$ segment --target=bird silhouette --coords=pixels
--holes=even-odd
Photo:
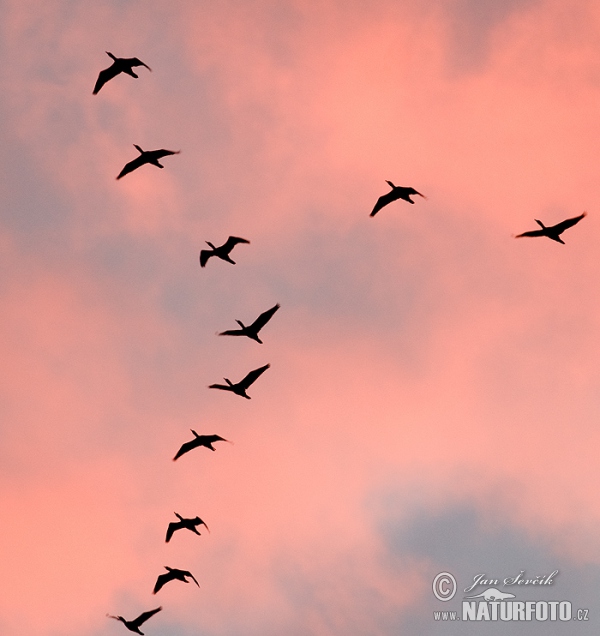
[[[224,378],[226,385],[216,384],[209,385],[209,388],[224,390],[232,392],[247,399],[252,399],[247,395],[246,391],[258,378],[262,373],[270,367],[270,363],[264,366],[249,372],[241,381],[235,384],[228,379]]]
[[[209,532],[210,531],[204,521],[197,516],[194,518],[185,518],[175,512],[174,514],[178,517],[179,521],[177,522],[171,522],[168,527],[166,535],[166,542],[169,542],[175,531],[182,529],[187,529],[200,536],[200,534],[197,529],[197,525],[204,525]]]
[[[206,243],[213,249],[209,250],[201,250],[199,258],[201,267],[205,267],[207,262],[210,257],[215,256],[232,264],[236,263],[230,258],[229,254],[236,244],[243,243],[249,244],[250,241],[238,237],[230,236],[223,245],[216,247],[210,242],[206,241]]]
[[[370,215],[372,217],[385,206],[394,201],[400,199],[404,200],[412,204],[415,202],[409,197],[412,195],[417,195],[426,199],[425,196],[411,187],[396,186],[390,181],[386,181],[392,189],[392,190],[378,199]]]
[[[121,621],[125,626],[129,630],[143,636],[143,632],[140,630],[140,626],[151,617],[162,610],[162,606],[155,609],[147,611],[139,615],[136,619],[129,621],[121,616],[115,616],[107,614],[107,618],[108,617]]]
[[[151,164],[160,168],[164,168],[164,166],[157,160],[166,156],[178,154],[181,152],[179,151],[174,151],[163,149],[149,151],[145,151],[138,145],[134,144],[134,146],[140,153],[140,155],[131,161],[127,163],[119,174],[116,179],[120,179],[127,174],[135,170],[145,164]]]
[[[192,429],[190,429],[194,436],[192,440],[183,444],[178,451],[173,460],[174,461],[184,454],[197,447],[203,446],[213,451],[217,450],[211,445],[218,441],[225,441],[231,443],[233,443],[217,435],[200,435]]]
[[[92,94],[96,95],[105,84],[116,76],[121,73],[125,73],[134,78],[138,78],[138,75],[133,71],[133,67],[139,66],[143,66],[151,71],[150,67],[137,58],[117,58],[111,53],[107,51],[107,54],[113,61],[112,65],[100,72]]]
[[[277,303],[275,306],[259,315],[251,325],[245,326],[241,321],[236,319],[236,322],[240,325],[241,329],[228,330],[220,333],[217,335],[246,336],[262,344],[262,342],[258,336],[258,332],[264,327],[274,314],[281,306]]]
[[[168,572],[158,576],[153,592],[155,595],[167,582],[174,580],[179,580],[188,583],[187,577],[189,576],[196,584],[199,587],[197,580],[194,577],[189,571],[181,570],[164,566]]]
[[[547,227],[540,221],[536,219],[535,220],[541,227],[542,229],[525,232],[515,236],[515,238],[524,237],[532,237],[545,236],[560,243],[565,244],[563,240],[560,238],[560,234],[569,228],[575,225],[587,215],[585,211],[580,215],[573,218],[567,219],[553,226]]]

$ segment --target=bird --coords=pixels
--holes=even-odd
[[[185,518],[175,512],[174,514],[178,517],[179,521],[177,522],[171,522],[168,527],[166,535],[166,542],[169,542],[174,532],[180,529],[187,529],[200,536],[200,534],[196,527],[203,524],[210,533],[207,524],[197,516],[191,519]]]
[[[129,621],[121,616],[115,616],[107,614],[107,618],[108,617],[121,621],[130,631],[134,632],[143,636],[143,632],[139,629],[141,625],[155,614],[162,610],[162,606],[155,609],[147,611],[139,615],[136,619]]]
[[[116,178],[118,180],[127,174],[135,170],[145,164],[151,164],[162,169],[164,166],[157,160],[163,157],[178,154],[182,151],[174,151],[163,149],[148,151],[144,151],[140,146],[133,144],[136,149],[140,152],[140,155],[126,164],[122,170]]]
[[[138,75],[133,71],[133,67],[138,66],[143,66],[151,71],[150,67],[136,57],[132,58],[118,58],[111,53],[106,51],[107,54],[113,61],[112,65],[100,72],[92,94],[96,95],[105,84],[119,74],[123,72],[137,79]]]
[[[553,226],[547,227],[540,220],[535,219],[542,229],[525,232],[515,236],[515,238],[524,237],[532,237],[545,236],[560,243],[565,244],[563,240],[560,238],[560,234],[569,228],[575,225],[587,215],[585,211],[580,215],[563,221]]]
[[[228,330],[220,333],[217,335],[246,336],[254,340],[260,344],[264,344],[263,343],[258,336],[258,332],[264,327],[274,314],[281,306],[277,303],[275,306],[259,315],[251,325],[245,326],[241,321],[236,319],[235,321],[240,325],[241,329]]]
[[[205,267],[207,262],[210,257],[215,256],[232,264],[236,264],[229,256],[229,254],[234,247],[239,243],[249,244],[251,241],[238,237],[230,236],[223,245],[216,247],[210,242],[206,241],[206,243],[213,249],[209,250],[201,250],[199,258],[201,267]]]
[[[233,384],[229,379],[224,378],[226,385],[216,384],[209,385],[209,388],[224,390],[232,392],[247,399],[252,399],[247,395],[246,391],[258,378],[262,373],[270,367],[270,363],[264,366],[249,372],[240,382]]]
[[[185,578],[189,576],[196,584],[199,588],[199,584],[192,574],[188,571],[167,567],[169,566],[163,566],[169,571],[158,576],[153,592],[155,595],[167,582],[174,580],[179,580],[186,583],[190,582]]]
[[[386,180],[392,189],[391,191],[379,197],[370,215],[372,217],[386,205],[396,200],[401,199],[413,204],[415,202],[409,197],[412,195],[417,195],[423,198],[428,198],[411,187],[396,186],[390,181]]]
[[[190,429],[195,437],[191,441],[187,442],[182,445],[173,459],[174,461],[184,454],[197,447],[203,446],[213,451],[217,450],[211,445],[218,441],[225,441],[231,443],[233,443],[217,435],[200,435],[192,429]]]

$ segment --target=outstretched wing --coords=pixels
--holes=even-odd
[[[177,460],[181,456],[186,453],[198,446],[198,438],[194,438],[194,439],[190,441],[183,444],[182,445],[177,453],[173,459],[173,461]]]
[[[117,180],[119,179],[143,165],[147,162],[143,156],[144,155],[140,155],[133,160],[127,163],[124,167],[120,173],[116,178]]]
[[[199,258],[201,267],[205,267],[206,264],[209,258],[214,255],[214,251],[212,250],[202,250],[201,249]]]
[[[274,314],[281,306],[277,303],[275,306],[268,310],[260,314],[256,320],[250,326],[251,329],[255,329],[257,332],[264,327]]]
[[[142,66],[146,67],[149,71],[153,71],[152,70],[151,68],[136,57],[132,58],[127,58],[123,60],[128,63],[131,66]]]
[[[381,196],[377,201],[370,215],[372,218],[377,212],[390,203],[400,198],[399,193],[394,189],[386,194]]]
[[[254,370],[250,372],[237,384],[245,390],[249,388],[260,376],[265,371],[270,367],[270,363],[264,366]]]
[[[208,388],[218,389],[223,390],[232,390],[230,386],[226,385],[218,384],[211,384],[213,385],[209,385]]]
[[[181,526],[179,522],[171,522],[168,527],[165,541],[168,543],[172,537],[175,531],[181,528]]]
[[[199,520],[198,525],[204,525],[208,532],[210,533],[210,530],[206,523],[202,520],[200,518],[200,522]]]
[[[217,335],[228,335],[237,336],[242,335],[244,334],[243,330],[239,329],[235,330],[229,330],[222,332],[221,332]]]
[[[152,593],[155,594],[168,582],[173,578],[171,571],[158,576],[155,586]]]
[[[425,199],[427,199],[427,197],[415,189],[411,187],[399,187],[402,192],[403,190],[403,194],[408,195],[416,195],[420,196]]]
[[[189,571],[185,571],[184,574],[185,576],[189,576],[196,584],[199,588],[200,587],[198,582],[193,575]]]
[[[167,156],[173,155],[180,154],[181,151],[172,151],[164,149],[158,149],[160,150],[153,151],[153,153],[156,159],[158,159]]]
[[[95,96],[106,83],[117,75],[121,72],[117,67],[117,65],[113,63],[110,67],[101,71],[98,76],[93,92]]]
[[[535,230],[531,231],[525,232],[515,236],[515,238],[524,237],[533,237],[544,236],[547,234],[546,230]]]
[[[218,441],[224,441],[228,442],[230,440],[227,440],[218,435],[215,434],[211,435],[203,435],[199,437],[205,442],[209,444],[212,444]]]
[[[588,214],[584,212],[578,216],[573,218],[567,219],[557,224],[551,228],[553,230],[560,234],[562,232],[576,224]]]
[[[162,610],[162,606],[158,607],[158,608],[144,612],[133,621],[132,621],[135,625],[139,627],[141,625],[155,614]]]
[[[251,242],[243,238],[231,236],[229,236],[229,237],[223,246],[222,246],[225,251],[230,251],[236,245],[240,243],[244,243],[248,244]]]

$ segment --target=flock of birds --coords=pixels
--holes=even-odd
[[[95,96],[106,83],[121,73],[125,73],[135,78],[139,77],[132,68],[142,66],[152,70],[138,58],[119,58],[107,51],[113,62],[111,66],[100,72],[93,91]],[[236,319],[239,328],[219,332],[219,336],[244,336],[262,344],[259,333],[281,306],[277,304],[261,314],[248,326]],[[162,149],[145,151],[139,146],[134,144],[140,155],[126,164],[116,178],[118,180],[147,163],[160,168],[164,167],[158,160],[164,157],[177,154],[181,152]],[[225,243],[217,247],[212,243],[207,241],[209,248],[201,250],[199,255],[200,265],[203,269],[211,257],[215,257],[235,265],[230,255],[236,245],[251,243],[246,239],[230,235]],[[259,368],[251,371],[242,379],[235,383],[224,377],[225,384],[211,384],[208,388],[228,391],[247,399],[251,399],[247,392],[250,387],[271,365],[267,364]],[[202,447],[215,451],[213,444],[220,441],[232,443],[217,434],[202,435],[191,429],[193,439],[182,444],[173,458],[173,462],[195,448]],[[169,543],[176,531],[186,529],[200,536],[198,527],[203,526],[210,532],[207,525],[200,517],[186,518],[175,512],[177,519],[168,525],[165,541]],[[190,571],[165,566],[166,571],[158,576],[152,593],[156,594],[169,582],[178,580],[187,583],[191,580],[199,587],[199,583]],[[107,614],[107,616],[123,623],[127,629],[138,634],[144,634],[139,628],[153,616],[162,610],[162,606],[145,612],[130,621],[122,616]]]
[[[119,58],[108,52],[113,64],[100,72],[93,90],[95,96],[106,84],[122,72],[138,79],[132,68],[142,66],[151,71],[150,67],[137,58]],[[161,149],[145,151],[139,146],[134,144],[139,153],[137,157],[126,164],[116,178],[117,180],[146,164],[154,165],[159,168],[165,167],[158,160],[164,157],[179,154],[180,151]],[[240,329],[227,330],[217,334],[223,336],[245,336],[262,344],[259,334],[261,330],[271,319],[281,305],[277,304],[261,314],[248,326],[237,320]],[[201,250],[199,255],[200,265],[203,269],[211,257],[216,257],[234,265],[230,254],[237,244],[250,244],[247,239],[230,235],[226,242],[218,247],[207,241],[209,248]],[[535,219],[541,229],[524,232],[514,238],[544,236],[550,239],[565,244],[560,236],[565,230],[575,225],[587,215],[585,211],[579,216],[567,219],[553,226],[545,226],[542,221]],[[236,383],[224,377],[225,384],[211,384],[208,388],[228,391],[250,400],[247,390],[271,366],[267,364],[249,372],[243,379]],[[411,187],[398,186],[387,180],[391,190],[378,198],[370,214],[372,218],[383,208],[395,201],[401,200],[414,204],[410,196],[419,196],[426,199],[424,195]],[[193,439],[182,444],[173,459],[174,461],[195,448],[202,447],[215,451],[213,444],[219,441],[230,442],[218,435],[201,435],[192,429]],[[169,582],[177,580],[187,583],[189,578],[199,587],[198,582],[190,571],[165,566],[166,572],[159,575],[154,586],[153,595],[157,593]],[[185,518],[175,512],[178,520],[170,523],[167,529],[166,542],[170,541],[176,531],[186,529],[199,535],[198,526],[208,527],[200,517]],[[121,622],[131,631],[142,635],[140,628],[143,623],[162,610],[162,606],[142,613],[134,620],[127,620],[122,616],[106,615]]]

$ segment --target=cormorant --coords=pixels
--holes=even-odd
[[[143,636],[143,632],[140,631],[140,626],[151,617],[162,610],[162,607],[158,607],[158,608],[145,612],[139,615],[136,619],[129,621],[121,616],[115,616],[107,614],[107,616],[120,621],[124,624],[127,629]]]
[[[241,321],[236,319],[236,322],[240,325],[241,329],[229,330],[220,333],[217,335],[246,336],[262,344],[262,342],[258,336],[258,332],[262,329],[280,307],[277,303],[274,307],[260,314],[256,320],[250,326],[245,326]]]
[[[204,525],[209,532],[210,531],[204,521],[197,516],[194,518],[185,518],[175,512],[174,514],[178,517],[179,521],[177,522],[171,522],[168,527],[166,535],[166,542],[169,542],[175,531],[182,529],[187,529],[200,536],[200,534],[197,529],[197,525]]]
[[[181,570],[164,566],[169,571],[158,576],[153,592],[155,595],[167,582],[174,580],[179,580],[186,583],[190,582],[185,578],[189,576],[196,584],[199,588],[199,584],[192,574],[188,571]]]
[[[213,451],[217,450],[211,445],[217,441],[225,441],[231,443],[233,443],[217,435],[200,435],[192,429],[190,429],[194,436],[194,439],[183,444],[173,459],[174,461],[184,454],[197,447],[203,446]]]
[[[417,195],[426,199],[425,196],[411,187],[396,186],[390,181],[385,181],[391,186],[392,190],[378,199],[370,215],[372,217],[381,209],[388,204],[396,200],[401,199],[413,204],[415,202],[409,197],[412,195]]]
[[[134,144],[134,146],[141,154],[133,160],[127,163],[116,178],[117,180],[145,164],[150,164],[163,169],[165,167],[157,160],[166,156],[178,154],[181,152],[179,151],[173,151],[162,149],[147,151],[142,150],[140,146]]]
[[[108,51],[106,52],[113,61],[112,65],[100,72],[92,94],[96,95],[104,85],[107,82],[122,72],[128,74],[134,78],[138,78],[138,75],[133,71],[133,67],[138,66],[143,66],[151,71],[150,67],[137,58],[118,58]]]
[[[251,399],[246,393],[246,391],[258,378],[262,373],[270,367],[270,363],[264,366],[249,372],[240,382],[233,384],[229,379],[225,378],[224,379],[227,385],[215,384],[210,385],[209,388],[213,388],[223,390],[230,391],[240,396]]]
[[[567,219],[553,226],[547,227],[540,221],[536,219],[535,220],[541,227],[542,229],[525,232],[515,236],[515,238],[524,237],[532,237],[545,236],[564,245],[564,241],[560,238],[560,234],[569,228],[576,224],[586,216],[587,212],[584,211],[581,215],[573,218]]]
[[[210,257],[215,256],[232,264],[236,264],[229,256],[229,254],[234,247],[239,243],[245,243],[249,245],[250,241],[238,237],[230,236],[224,244],[216,248],[211,242],[205,241],[212,249],[210,250],[201,250],[199,258],[201,267],[205,267],[207,262]]]

